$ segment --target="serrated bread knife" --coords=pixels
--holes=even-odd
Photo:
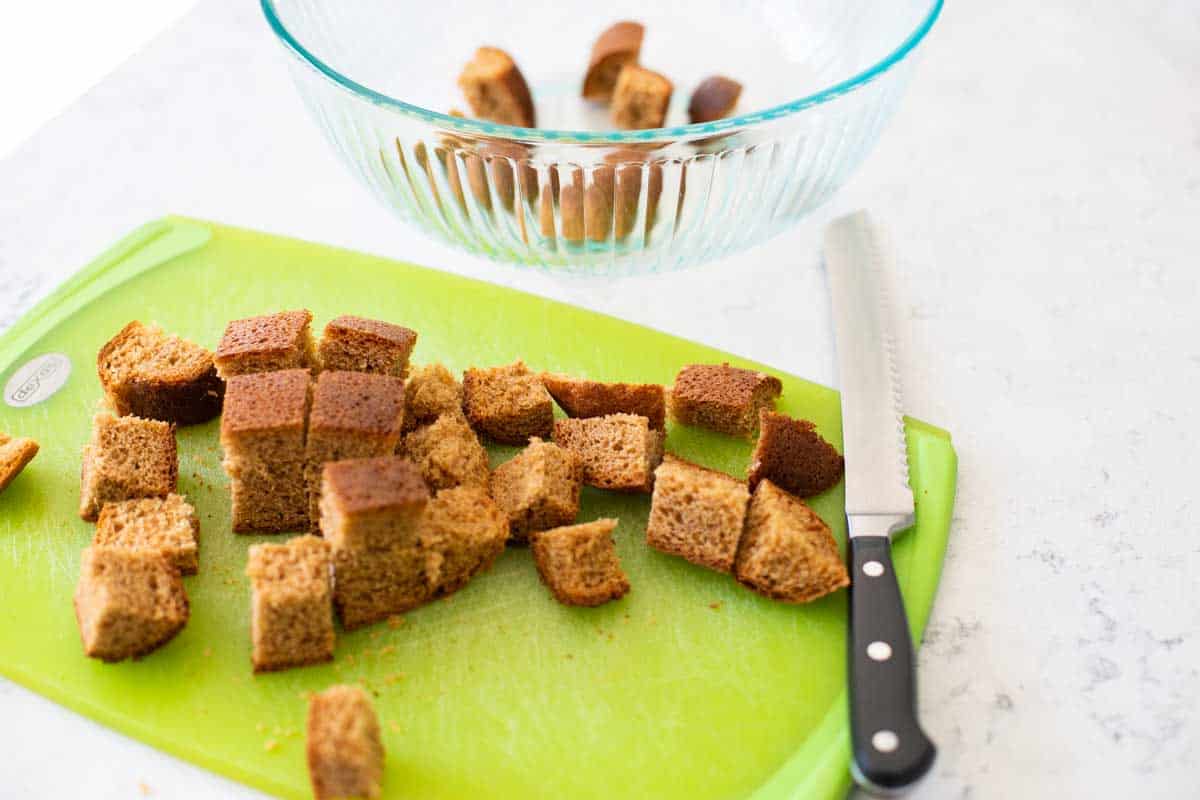
[[[851,572],[848,653],[852,767],[856,781],[869,792],[891,795],[905,791],[931,769],[937,749],[920,728],[916,715],[915,662],[908,624],[891,557],[891,538],[914,523],[914,498],[909,486],[905,438],[893,351],[885,276],[894,269],[894,260],[884,234],[861,210],[831,223],[824,234],[824,258],[830,282],[842,408],[847,516]]]

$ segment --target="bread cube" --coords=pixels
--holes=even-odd
[[[381,797],[384,755],[379,722],[367,693],[359,686],[336,685],[310,696],[306,728],[306,757],[314,800],[343,800],[347,798],[368,798],[372,800]]]
[[[727,364],[715,365],[688,365],[678,373],[670,398],[670,409],[673,419],[683,424],[703,427],[730,435],[749,438],[757,429],[760,409],[773,409],[775,400],[782,392],[782,385],[779,379],[761,372],[732,367]]]
[[[759,437],[753,452],[749,472],[749,484],[752,491],[761,480],[768,479],[781,489],[801,497],[807,497],[822,493],[832,487],[841,479],[844,469],[844,460],[837,450],[818,433],[813,423],[762,409],[760,413]]]
[[[395,455],[329,462],[324,465],[322,483],[320,528],[324,537],[334,549],[385,549],[391,547],[415,547],[418,543],[418,524],[429,498],[429,491],[419,469],[408,459]]]
[[[464,486],[439,491],[427,506],[421,525],[420,544],[439,564],[438,574],[434,583],[434,592],[438,597],[458,590],[477,574],[487,569],[503,551],[509,534],[507,517],[482,488]]]
[[[549,438],[553,423],[553,401],[537,375],[530,372],[523,362],[518,361],[509,365],[485,369],[468,369],[463,377],[464,411],[472,426],[482,434],[498,442],[524,446],[532,436]]]
[[[496,503],[508,517],[511,537],[517,541],[525,541],[531,532],[549,529],[573,523],[579,512],[583,470],[579,456],[574,452],[535,437],[520,454],[498,467],[491,475],[490,490]]]
[[[552,529],[531,534],[531,548],[540,578],[559,602],[566,605],[585,606],[597,606],[625,595],[630,590],[630,583],[621,568],[612,537],[612,533],[618,522],[614,519],[600,519],[591,522]]]
[[[413,368],[406,385],[405,398],[406,405],[404,427],[406,432],[435,421],[439,417],[445,414],[462,414],[463,392],[461,383],[440,362]]]
[[[662,385],[652,384],[606,383],[559,374],[545,373],[540,378],[554,400],[570,417],[583,418],[602,416],[618,413],[634,414],[646,417],[651,427],[660,430],[665,429],[665,393]]]
[[[632,21],[619,21],[603,31],[594,43],[582,88],[582,96],[586,99],[607,103],[611,100],[618,75],[624,65],[637,63],[644,34],[644,27],[639,23]]]
[[[165,556],[172,565],[184,575],[196,574],[198,570],[198,547],[199,519],[193,506],[181,495],[171,493],[164,498],[144,498],[105,504],[100,512],[92,545],[114,547],[143,552],[154,552]]]
[[[505,51],[492,47],[480,47],[459,76],[458,83],[475,117],[507,125],[526,127],[536,127],[535,109],[527,83],[513,59]]]
[[[487,487],[489,463],[487,452],[460,412],[452,412],[437,418],[435,422],[421,427],[405,436],[403,451],[418,467],[429,486],[434,490],[465,486]]]
[[[312,314],[307,310],[296,310],[232,321],[227,326],[214,355],[216,369],[221,378],[226,380],[235,375],[296,369],[316,369],[318,365],[310,328]]]
[[[215,370],[212,353],[196,344],[165,333],[157,326],[132,321],[100,349],[97,359],[98,375],[109,404],[119,416],[131,415],[184,425],[202,423],[220,414],[225,385]]]
[[[331,607],[330,551],[328,543],[315,536],[302,535],[281,544],[258,544],[250,547],[246,574],[250,579],[252,591],[252,664],[255,672],[273,671],[329,661],[333,658],[335,639]]]
[[[164,497],[175,490],[178,470],[177,451],[173,424],[131,416],[117,417],[103,412],[94,416],[91,440],[84,448],[81,475],[80,516],[85,520],[95,522],[104,503],[144,497]]]
[[[667,454],[656,472],[654,490],[646,533],[646,544],[662,552],[679,556],[693,563],[721,572],[730,572],[734,563],[750,496],[745,484],[728,475]]]
[[[554,425],[554,439],[555,443],[579,455],[583,468],[583,483],[602,489],[636,492],[650,492],[654,483],[654,472],[663,456],[664,431],[651,429],[647,417],[627,414],[613,414],[608,416],[577,419],[558,419]]]
[[[389,375],[404,378],[408,369],[409,358],[418,338],[416,331],[394,324],[352,316],[340,316],[327,324],[319,346],[322,370],[355,371]]]
[[[39,450],[39,445],[35,440],[23,437],[12,437],[0,431],[0,493],[4,490],[36,455]]]
[[[172,639],[185,625],[189,617],[189,606],[179,571],[159,552],[91,545],[83,550],[80,579],[74,596],[74,607],[84,651],[87,656],[109,662],[144,656]]]
[[[733,112],[741,95],[742,85],[738,82],[725,76],[715,75],[704,79],[695,89],[690,99],[688,108],[689,122],[693,124],[710,122],[730,116]]]
[[[745,530],[737,554],[735,572],[737,580],[754,591],[767,597],[789,603],[806,603],[849,585],[849,577],[831,530],[811,508],[764,477],[758,484],[750,501]]]
[[[220,439],[224,454],[223,466],[230,479],[232,503],[232,526],[235,533],[264,533],[308,529],[309,514],[305,477],[305,429],[311,398],[310,372],[304,368],[233,376],[229,379],[221,422]]]
[[[616,127],[622,129],[646,129],[663,127],[674,87],[671,81],[663,75],[632,63],[623,66],[618,74],[612,96],[611,107],[612,120]]]
[[[344,629],[351,630],[380,621],[424,604],[431,599],[439,576],[440,557],[420,547],[389,546],[372,549],[337,548],[333,550],[334,588],[334,603]]]

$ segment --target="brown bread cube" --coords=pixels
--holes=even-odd
[[[528,85],[513,59],[505,51],[492,47],[480,47],[459,76],[458,83],[475,117],[507,125],[523,127],[536,127],[535,111]]]
[[[612,414],[607,416],[578,419],[558,419],[554,425],[554,443],[578,454],[583,467],[583,483],[602,489],[636,492],[650,492],[654,484],[654,472],[663,456],[664,431],[651,429],[647,417],[628,414]]]
[[[612,536],[617,523],[616,519],[601,519],[590,522],[534,533],[531,538],[531,548],[540,577],[558,602],[566,605],[585,606],[597,606],[625,595],[630,589],[629,581],[621,569]]]
[[[305,454],[310,517],[314,531],[318,526],[320,511],[320,485],[323,465],[327,462],[394,454],[400,439],[404,409],[404,382],[399,377],[347,371],[324,371],[319,375],[313,393],[312,409],[309,418]]]
[[[760,431],[749,469],[749,484],[752,491],[762,479],[768,479],[784,490],[801,497],[807,497],[822,493],[835,485],[841,478],[844,471],[844,460],[834,447],[817,432],[813,423],[762,409],[760,413]]]
[[[476,575],[490,567],[503,551],[509,535],[508,520],[504,513],[482,488],[466,486],[440,490],[427,506],[421,524],[421,547],[438,565],[438,572],[433,582],[433,590],[436,596],[448,595],[458,590]]]
[[[310,696],[306,728],[306,757],[314,800],[343,800],[347,798],[365,798],[372,800],[381,797],[384,755],[379,722],[367,693],[359,686],[336,685]]]
[[[415,547],[418,543],[418,524],[429,498],[429,491],[419,469],[408,459],[395,455],[372,458],[346,460],[326,463],[323,468],[320,526],[323,536],[334,549],[362,550],[395,547]]]
[[[187,425],[206,421],[220,414],[225,385],[215,370],[212,353],[196,344],[163,332],[159,327],[132,321],[100,349],[97,359],[98,375],[108,402],[118,416],[130,415]]]
[[[95,521],[104,503],[144,497],[163,497],[175,491],[178,471],[177,452],[173,424],[131,416],[115,417],[106,412],[94,416],[91,440],[84,448],[81,481],[80,517],[88,521]]]
[[[440,363],[435,363],[414,368],[406,384],[404,428],[406,432],[433,422],[442,415],[451,413],[462,414],[463,387],[449,370]]]
[[[189,617],[189,605],[179,573],[162,553],[92,545],[83,550],[81,572],[74,598],[74,607],[84,651],[87,656],[109,662],[144,656],[172,639],[185,625]]]
[[[637,63],[644,34],[644,27],[639,23],[632,21],[622,21],[614,24],[600,34],[593,46],[582,89],[582,96],[587,99],[607,103],[611,101],[618,74],[625,65]]]
[[[612,95],[611,108],[612,119],[618,129],[642,129],[663,127],[673,90],[673,85],[669,79],[659,73],[634,64],[626,64],[620,69]]]
[[[331,608],[330,549],[328,544],[316,536],[302,535],[281,544],[258,544],[250,547],[246,574],[250,578],[252,593],[252,611],[251,624],[253,668],[255,672],[273,671],[329,661],[333,658],[335,639]]]
[[[421,427],[404,437],[403,451],[418,467],[428,485],[435,490],[464,486],[487,487],[489,471],[488,454],[475,433],[460,412],[451,412],[439,417],[432,423]]]
[[[465,414],[473,427],[482,434],[502,443],[520,445],[526,444],[531,436],[550,437],[553,423],[553,401],[536,374],[530,372],[523,362],[518,361],[509,365],[484,369],[469,368],[464,374],[463,386]]]
[[[339,547],[333,551],[334,603],[344,628],[350,631],[425,604],[430,599],[439,576],[440,557],[420,547],[390,546],[381,548],[357,550]]]
[[[761,409],[773,409],[775,400],[782,394],[782,385],[779,379],[761,372],[732,367],[727,364],[715,365],[688,365],[678,373],[670,397],[670,411],[673,418],[682,424],[704,427],[733,436],[750,437],[756,432]]]
[[[764,477],[758,484],[749,505],[745,530],[737,554],[735,572],[737,580],[754,591],[767,597],[789,603],[806,603],[849,585],[849,577],[831,530],[811,508]]]
[[[726,573],[732,570],[743,528],[749,496],[745,484],[728,475],[667,454],[656,473],[651,509],[646,532],[646,544],[662,552],[679,556],[693,563]]]
[[[582,418],[604,416],[617,413],[641,415],[647,418],[651,427],[660,430],[665,428],[666,405],[664,388],[657,384],[632,384],[620,382],[608,383],[584,379],[561,374],[543,373],[541,379],[551,396],[570,417]]]
[[[198,545],[199,521],[195,509],[180,494],[170,494],[165,498],[144,498],[105,504],[100,512],[92,545],[122,548],[142,552],[154,552],[165,556],[172,565],[184,575],[196,574],[198,570]]]
[[[742,84],[729,78],[717,75],[708,77],[698,85],[690,98],[688,111],[690,123],[704,123],[724,118],[731,115],[739,100],[742,89]]]
[[[490,482],[491,493],[496,503],[507,515],[512,538],[516,541],[525,541],[531,532],[568,525],[575,521],[579,511],[583,469],[577,453],[534,437],[528,446],[517,456],[498,467],[492,474]]]
[[[305,475],[305,431],[311,397],[310,373],[305,368],[234,376],[228,382],[221,423],[220,439],[224,454],[223,466],[230,479],[232,505],[231,518],[235,533],[265,533],[307,529],[309,516]]]
[[[226,380],[235,375],[293,369],[316,369],[318,364],[310,327],[312,315],[308,310],[296,310],[232,321],[228,324],[215,352],[214,361],[218,374]]]
[[[340,316],[327,324],[319,346],[320,361],[323,370],[354,371],[389,375],[404,378],[407,372],[409,359],[418,337],[416,332],[404,327],[385,322],[352,316]]]
[[[39,445],[35,440],[23,437],[12,437],[0,431],[0,493],[4,490],[36,455],[39,450]]]

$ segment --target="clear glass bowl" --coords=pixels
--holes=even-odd
[[[499,260],[588,273],[640,273],[697,264],[749,247],[785,230],[828,199],[844,183],[877,139],[907,85],[915,49],[938,17],[943,0],[805,0],[801,2],[581,2],[566,0],[533,6],[497,0],[421,4],[382,0],[261,0],[265,16],[290,55],[290,70],[308,108],[349,169],[405,221],[447,242]],[[619,19],[639,19],[647,28],[640,63],[668,75],[677,87],[664,129],[612,131],[606,113],[578,96],[592,41],[599,32]],[[478,45],[499,46],[514,56],[531,87],[541,128],[518,128],[451,116],[450,109],[465,107],[454,81]],[[745,85],[737,116],[705,124],[685,124],[690,90],[711,73],[730,75]]]

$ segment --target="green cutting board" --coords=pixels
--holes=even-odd
[[[760,598],[723,576],[647,549],[643,539],[649,499],[584,490],[581,519],[618,516],[617,549],[634,588],[626,598],[595,609],[564,608],[540,585],[528,550],[514,547],[460,593],[386,624],[339,636],[332,664],[258,676],[251,675],[246,554],[248,545],[271,538],[232,535],[216,422],[179,430],[180,485],[201,516],[200,575],[185,579],[193,616],[182,634],[142,661],[108,665],[83,657],[70,601],[92,528],[76,516],[80,454],[101,394],[93,363],[100,345],[130,319],[151,321],[212,348],[228,320],[289,308],[310,307],[319,325],[342,312],[397,321],[420,331],[415,361],[441,360],[453,370],[525,359],[532,367],[604,379],[669,383],[683,363],[728,361],[744,366],[765,367],[639,326],[495,286],[384,259],[202,222],[170,218],[145,225],[86,268],[0,338],[0,387],[32,356],[66,354],[73,368],[64,387],[43,402],[23,408],[0,405],[0,430],[38,439],[42,452],[0,498],[0,673],[121,732],[268,792],[287,797],[308,797],[303,738],[306,693],[339,682],[360,682],[372,692],[382,722],[387,756],[385,795],[398,798],[834,798],[849,788],[844,640],[846,592],[798,608]],[[954,497],[956,459],[947,433],[910,419],[906,430],[918,525],[897,543],[895,558],[914,635],[924,628],[940,572]],[[679,426],[669,430],[667,447],[683,456],[736,475],[745,474],[750,444]],[[828,439],[841,442],[838,396],[831,390],[783,374],[781,410],[813,420]],[[811,502],[845,545],[841,485]],[[493,464],[516,451],[495,447]]]

